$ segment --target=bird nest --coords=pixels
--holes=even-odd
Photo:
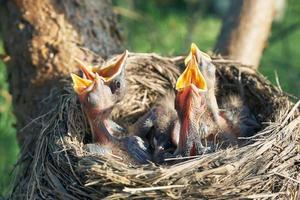
[[[254,136],[248,139],[248,145],[239,148],[234,147],[203,155],[171,165],[159,165],[151,164],[140,166],[133,166],[117,159],[98,156],[85,151],[83,147],[85,143],[91,142],[90,131],[75,94],[69,84],[61,98],[60,103],[50,112],[40,117],[39,121],[42,127],[39,134],[35,140],[35,148],[30,155],[26,154],[21,155],[19,170],[13,189],[12,198],[80,199],[97,199],[107,197],[111,199],[130,198],[167,198],[232,199],[248,198],[253,199],[299,199],[300,173],[300,117],[297,112],[299,103],[293,104],[281,90],[271,84],[258,73],[246,66],[233,62],[221,59],[213,59],[217,68],[218,88],[217,99],[221,100],[229,94],[239,94],[244,97],[245,102],[262,125],[262,129]],[[183,62],[182,58],[164,58],[151,54],[130,54],[126,67],[128,91],[124,98],[116,107],[112,114],[115,120],[124,124],[132,123],[153,105],[157,99],[165,94],[167,90],[173,87],[179,72],[178,67]]]

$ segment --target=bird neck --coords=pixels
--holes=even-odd
[[[94,115],[92,116],[88,116],[88,120],[92,131],[93,141],[101,144],[104,145],[114,141],[114,138],[109,131],[109,119],[107,118],[102,118],[98,116],[100,115]]]
[[[178,147],[179,152],[182,152],[186,145],[188,141],[187,141],[189,137],[194,137],[198,134],[199,126],[200,126],[198,122],[196,122],[198,121],[193,119],[193,115],[190,115],[192,114],[187,112],[183,114],[185,115],[181,121],[180,132],[179,143]]]

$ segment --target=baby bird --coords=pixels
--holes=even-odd
[[[153,161],[156,163],[162,163],[165,156],[166,157],[170,157],[177,147],[179,140],[180,123],[179,123],[176,111],[174,108],[174,103],[175,95],[173,91],[170,91],[165,97],[161,99],[143,116],[138,119],[136,123],[129,127],[132,133],[141,137],[150,142],[151,147],[153,151]]]
[[[221,102],[221,108],[219,112],[220,116],[226,121],[227,126],[219,136],[223,144],[218,145],[225,147],[231,145],[239,145],[239,146],[243,145],[245,140],[240,140],[239,137],[244,137],[244,138],[252,136],[258,131],[259,131],[261,127],[254,116],[246,105],[244,105],[242,99],[238,96],[234,95],[230,95]]]
[[[83,76],[85,79],[93,81],[95,78],[96,74],[98,74],[104,80],[104,84],[108,86],[110,89],[113,95],[113,101],[116,102],[120,101],[123,97],[125,93],[126,89],[125,72],[125,64],[128,57],[128,52],[126,49],[125,52],[122,54],[116,57],[116,59],[107,66],[101,67],[95,67],[89,66],[84,63],[78,59],[76,59],[77,63],[78,63],[79,67],[83,73]],[[123,135],[126,131],[126,129],[122,127],[113,121],[109,119],[107,119],[107,127],[111,133],[115,136],[119,136]]]
[[[110,127],[109,116],[113,107],[119,98],[113,93],[112,90],[106,82],[106,80],[98,75],[98,73],[91,72],[88,68],[82,69],[82,70],[86,78],[82,78],[74,74],[71,74],[74,86],[74,90],[77,94],[80,102],[89,122],[91,129],[93,138],[93,142],[100,145],[95,145],[91,144],[87,145],[88,150],[105,155],[113,155],[121,159],[126,162],[134,164],[144,164],[149,162],[151,158],[148,145],[138,136],[133,136],[118,138],[112,135],[110,131]]]
[[[185,60],[185,63],[189,62],[192,55],[196,56],[199,66],[207,82],[207,86],[208,90],[206,96],[208,109],[209,109],[212,115],[214,121],[219,127],[220,131],[216,136],[216,131],[209,131],[214,134],[210,134],[210,141],[213,137],[219,143],[228,144],[224,146],[242,144],[238,139],[240,137],[247,137],[251,136],[260,129],[260,126],[253,115],[251,113],[249,108],[244,105],[240,97],[234,95],[230,95],[222,101],[221,106],[224,109],[219,109],[216,98],[215,92],[216,85],[217,87],[215,73],[216,69],[212,62],[211,58],[208,55],[201,51],[199,49],[193,42],[191,48],[189,55]]]
[[[185,71],[181,74],[177,81],[176,86],[175,108],[177,112],[180,125],[179,142],[175,154],[179,154],[183,156],[193,156],[197,154],[202,154],[206,149],[202,144],[202,139],[205,135],[204,129],[201,121],[204,116],[207,107],[206,102],[207,83],[198,67],[196,58],[193,54],[191,60],[187,64]]]

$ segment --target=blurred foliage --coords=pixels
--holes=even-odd
[[[124,36],[125,45],[129,50],[137,52],[154,52],[166,55],[179,55],[187,52],[191,42],[195,42],[204,51],[212,51],[220,30],[222,23],[221,19],[228,7],[230,0],[152,0],[148,1],[128,0],[114,0],[115,8],[120,17],[121,29]],[[300,95],[300,49],[297,45],[300,41],[300,2],[296,0],[288,0],[283,19],[278,19],[273,25],[269,41],[266,45],[267,47],[262,58],[259,70],[276,85],[276,72],[277,72],[280,85],[284,91],[299,97]]]
[[[120,27],[124,36],[125,45],[130,51],[141,52],[155,52],[164,55],[178,55],[187,53],[191,42],[195,42],[204,51],[212,51],[220,30],[222,23],[221,18],[228,7],[229,0],[150,0],[146,1],[134,0],[113,0],[115,11],[120,15]],[[275,84],[275,72],[277,72],[280,84],[283,90],[300,97],[300,49],[298,46],[300,42],[300,2],[296,0],[289,0],[284,18],[280,21],[274,23],[268,44],[261,61],[261,67],[258,69]],[[0,62],[0,178],[0,195],[4,193],[9,179],[9,174],[17,158],[18,149],[15,137],[16,130],[12,127],[15,121],[11,111],[11,98],[8,92],[8,86],[6,80],[6,72],[3,63]],[[2,43],[0,39],[0,54],[3,53]]]
[[[169,0],[163,1],[154,0],[145,2],[146,1],[124,0],[115,0],[116,10],[120,15],[121,28],[125,41],[126,48],[132,51],[141,52],[154,52],[165,55],[177,55],[187,52],[191,42],[198,43],[200,48],[206,51],[212,50],[221,25],[221,19],[214,13],[210,12],[211,8],[211,1],[177,0],[173,1]]]
[[[287,6],[285,15],[282,21],[276,22],[273,25],[271,34],[266,48],[262,58],[259,70],[266,76],[275,84],[276,73],[277,73],[280,85],[283,90],[300,98],[300,49],[298,45],[300,44],[300,1],[294,0],[289,0]]]
[[[3,63],[0,60],[0,178],[0,196],[5,194],[8,187],[7,186],[9,183],[11,173],[19,151],[16,139],[16,132],[13,126],[15,122],[12,112],[11,97],[8,91],[8,85],[6,79],[6,71]],[[0,41],[0,54],[3,53],[3,48],[2,41]]]

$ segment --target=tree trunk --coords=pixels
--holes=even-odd
[[[271,27],[272,21],[274,16],[275,2],[274,0],[233,0],[230,8],[227,15],[224,19],[222,28],[215,48],[215,52],[227,57],[237,60],[247,65],[251,65],[256,68],[258,67],[259,63],[263,50],[266,45],[267,40]]]
[[[4,33],[4,43],[6,52],[10,56],[10,60],[7,64],[7,68],[9,76],[10,89],[13,99],[14,113],[17,119],[18,137],[20,144],[23,144],[25,139],[30,139],[35,133],[31,126],[30,131],[23,127],[42,114],[49,111],[57,99],[51,100],[51,103],[46,100],[53,88],[62,88],[64,84],[61,80],[69,77],[69,73],[77,70],[74,62],[74,58],[85,59],[91,61],[92,57],[90,53],[86,54],[85,47],[98,54],[103,58],[121,51],[121,39],[116,22],[116,18],[112,11],[112,6],[110,0],[88,0],[84,1],[76,0],[17,0],[7,2],[3,11],[2,21]]]
[[[90,63],[99,57],[93,53],[99,54],[101,59],[122,51],[120,34],[116,25],[115,16],[112,11],[112,6],[109,0],[16,0],[7,2],[1,19],[3,20],[5,49],[10,58],[7,64],[9,76],[10,90],[13,97],[14,112],[17,118],[19,131],[18,136],[19,141],[22,146],[20,158],[13,185],[12,198],[28,199],[47,198],[42,194],[46,193],[57,198],[62,198],[59,193],[61,187],[57,183],[59,179],[54,172],[47,171],[44,166],[48,166],[52,159],[53,150],[50,146],[55,146],[59,141],[48,140],[47,136],[58,134],[56,127],[48,127],[47,121],[50,117],[58,120],[65,117],[66,109],[59,112],[59,117],[40,114],[51,113],[51,109],[55,108],[59,101],[60,93],[65,94],[63,88],[65,84],[70,84],[71,81],[63,81],[70,78],[70,72],[78,70],[73,58],[78,58]],[[122,115],[122,111],[134,104],[132,117],[148,108],[158,96],[165,94],[165,88],[170,88],[174,85],[179,72],[175,67],[175,61],[154,55],[133,54],[127,59],[132,61],[125,71],[130,79],[127,83],[139,81],[145,85],[144,89],[134,88],[134,92],[130,93],[133,89],[129,90],[123,99],[128,102],[122,105],[117,115]],[[70,183],[70,188],[83,187],[81,181],[77,179]],[[57,126],[63,130],[68,129],[67,124],[62,123]],[[46,185],[52,185],[54,189],[50,191],[43,191]],[[150,88],[157,86],[158,93]],[[143,71],[147,71],[150,76],[144,76]],[[48,96],[54,88],[55,95]],[[167,65],[171,65],[169,74]],[[140,93],[134,97],[129,95]],[[73,169],[68,165],[67,170]],[[37,117],[41,118],[32,122]],[[141,82],[141,76],[145,81]],[[30,126],[25,126],[30,122]],[[68,135],[68,130],[64,133]],[[55,161],[62,162],[53,158]]]

